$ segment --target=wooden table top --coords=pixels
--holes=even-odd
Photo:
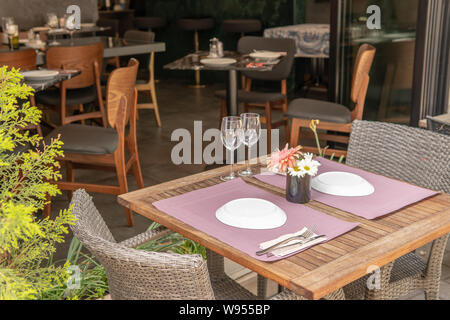
[[[355,229],[330,241],[315,246],[293,256],[274,262],[266,262],[260,261],[186,224],[155,208],[153,202],[221,183],[220,176],[229,172],[229,165],[220,168],[200,173],[121,195],[117,198],[120,204],[190,239],[243,266],[252,270],[309,299],[318,299],[365,275],[370,266],[382,266],[420,247],[445,234],[450,232],[450,194],[439,194],[395,212],[373,220],[368,220],[315,201],[308,203],[310,207],[345,221],[361,223]],[[243,178],[246,182],[284,197],[284,190],[264,183],[254,178]],[[245,167],[245,165],[236,165],[236,171]]]

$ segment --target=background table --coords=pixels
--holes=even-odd
[[[215,252],[248,268],[309,299],[318,299],[367,274],[370,266],[382,266],[450,232],[450,194],[440,194],[417,203],[391,214],[372,220],[368,220],[314,201],[306,205],[342,220],[361,223],[358,227],[343,235],[325,243],[317,245],[293,256],[274,262],[268,263],[257,260],[203,232],[188,225],[155,208],[152,202],[216,184],[221,183],[220,175],[230,172],[229,165],[212,170],[121,195],[117,198],[120,204],[202,245]],[[245,178],[245,181],[281,196],[285,196],[284,190],[263,183],[254,178]],[[243,169],[246,165],[237,165],[235,170]]]
[[[246,68],[247,64],[255,61],[246,54],[242,54],[237,52],[227,51],[224,52],[224,58],[232,58],[237,60],[236,63],[224,66],[210,66],[200,63],[200,60],[206,58],[210,52],[207,51],[200,51],[195,53],[189,54],[164,66],[165,69],[176,70],[205,70],[228,71],[228,78],[226,90],[227,90],[227,112],[230,117],[238,114],[238,102],[237,98],[238,92],[237,71],[258,71],[262,72],[271,70],[277,65],[266,65],[255,68]],[[282,57],[278,63],[283,59]]]
[[[36,80],[31,81],[29,80],[24,80],[24,83],[31,87],[37,92],[42,91],[53,86],[54,85],[61,82],[72,78],[82,73],[80,72],[82,71],[75,70],[72,72],[67,72],[67,71],[61,74],[61,73],[53,79],[36,81]]]
[[[165,52],[165,43],[161,42],[147,42],[132,40],[134,41],[128,40],[120,39],[109,37],[84,37],[86,38],[62,39],[58,39],[59,46],[76,46],[87,45],[100,42],[104,43],[104,58],[108,58],[118,56],[123,56],[144,54],[154,52]]]
[[[264,37],[271,38],[291,38],[295,40],[296,44],[296,57],[315,58],[329,58],[329,52],[330,24],[300,24],[298,25],[293,25],[264,29]]]

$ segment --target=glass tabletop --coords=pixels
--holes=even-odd
[[[165,69],[176,70],[221,70],[225,71],[229,70],[246,71],[270,71],[284,59],[284,57],[282,57],[273,61],[261,62],[256,61],[247,54],[231,51],[225,51],[223,58],[228,58],[235,59],[236,62],[225,65],[215,65],[205,64],[201,62],[204,59],[208,58],[209,51],[201,51],[189,54],[164,66]]]

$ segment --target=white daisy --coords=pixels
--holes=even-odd
[[[304,159],[300,160],[298,160],[295,167],[293,168],[289,168],[289,174],[293,176],[303,177],[307,174],[311,176],[315,176],[318,172],[318,168],[321,164],[317,161],[316,160],[312,160],[312,155],[310,154],[306,154]]]

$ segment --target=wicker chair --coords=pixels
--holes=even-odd
[[[430,130],[444,134],[449,135],[450,135],[450,123],[443,121],[440,120],[430,116],[428,116],[426,117],[427,121],[427,128]]]
[[[228,277],[222,275],[210,277],[206,263],[200,255],[182,255],[171,253],[159,253],[133,249],[139,245],[164,236],[172,231],[162,228],[145,232],[127,240],[117,243],[95,206],[90,196],[82,189],[75,191],[71,203],[73,207],[72,212],[78,220],[71,228],[74,234],[105,267],[112,299],[220,299],[254,299],[255,296]]]
[[[352,166],[442,192],[450,193],[450,137],[426,130],[388,123],[363,121],[355,120],[353,123],[346,163]],[[344,291],[347,299],[394,299],[408,294],[417,289],[425,290],[425,299],[438,299],[442,262],[448,236],[448,234],[433,241],[427,264],[418,256],[412,252],[382,267],[380,271],[381,281],[380,289],[370,290],[365,287],[368,275],[344,287]]]

